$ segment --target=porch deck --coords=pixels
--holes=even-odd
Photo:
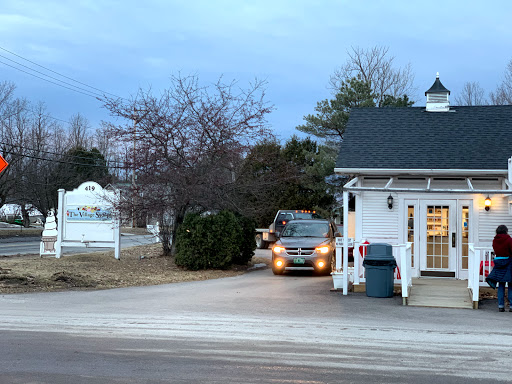
[[[430,278],[422,277],[422,278],[412,278],[412,289],[407,304],[410,306],[435,307],[448,308],[458,308],[473,309],[473,304],[468,287],[468,282],[464,280],[459,280],[443,278]]]

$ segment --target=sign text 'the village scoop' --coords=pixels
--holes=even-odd
[[[73,221],[98,221],[105,222],[112,221],[112,213],[110,209],[106,209],[102,207],[94,206],[96,207],[86,206],[77,206],[75,207],[71,206],[67,206],[66,217],[68,222]]]

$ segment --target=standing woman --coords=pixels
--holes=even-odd
[[[508,228],[504,225],[499,225],[496,230],[496,235],[493,241],[493,247],[495,255],[493,269],[486,279],[487,283],[494,289],[498,283],[498,308],[500,312],[505,312],[505,284],[508,283],[508,299],[510,308],[509,311],[512,312],[512,239],[508,234]]]

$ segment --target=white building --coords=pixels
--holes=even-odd
[[[352,228],[346,229],[345,238],[350,232],[358,244],[363,241],[388,243],[399,246],[412,242],[409,257],[411,277],[432,276],[471,280],[471,251],[489,249],[497,226],[505,223],[512,231],[512,176],[511,169],[512,143],[512,106],[470,106],[458,107],[449,105],[449,92],[441,83],[438,76],[433,85],[425,94],[427,98],[426,107],[394,108],[362,108],[352,109],[334,172],[351,178],[344,188],[344,201],[348,201],[348,193],[355,195],[356,203]],[[349,222],[346,210],[344,222]],[[480,264],[486,265],[481,257]]]

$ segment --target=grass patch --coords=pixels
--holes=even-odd
[[[229,270],[211,270],[189,271],[175,265],[173,258],[162,256],[162,244],[151,244],[138,246],[122,249],[120,261],[114,258],[114,251],[62,256],[59,260],[53,257],[40,258],[38,255],[5,257],[0,259],[0,293],[43,292],[69,290],[107,289],[134,286],[143,286],[212,279],[234,276],[245,273],[248,267],[260,263],[268,264],[269,260],[255,257],[249,266],[237,266]]]

